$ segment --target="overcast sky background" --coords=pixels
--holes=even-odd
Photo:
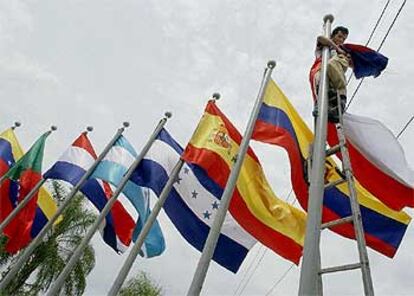
[[[34,140],[52,124],[56,124],[59,130],[48,139],[44,167],[48,168],[88,124],[96,128],[90,136],[97,150],[101,150],[124,120],[129,120],[132,126],[124,133],[138,151],[166,110],[172,111],[174,116],[167,124],[168,131],[183,145],[188,141],[202,113],[206,102],[213,92],[219,91],[223,98],[217,103],[239,129],[243,132],[255,98],[266,62],[270,59],[278,61],[273,76],[307,122],[311,123],[311,97],[308,81],[308,70],[312,63],[316,36],[322,33],[322,17],[329,12],[335,16],[335,25],[345,25],[350,28],[349,42],[364,44],[387,0],[345,1],[247,1],[243,0],[219,1],[162,0],[136,1],[129,0],[105,1],[0,0],[0,129],[4,130],[18,119],[24,124],[16,132],[26,150]],[[414,56],[412,46],[414,5],[408,1],[382,49],[382,53],[390,58],[387,70],[377,79],[366,79],[351,106],[350,112],[379,119],[397,134],[414,112],[413,90]],[[168,295],[182,295],[187,291],[200,254],[183,239],[163,212],[160,220],[168,248],[162,256],[148,260],[138,258],[131,274],[146,270]],[[414,238],[412,224],[395,258],[391,260],[369,250],[374,285],[377,295],[412,295],[414,291]],[[96,251],[97,267],[89,274],[86,295],[105,295],[127,254],[119,257],[96,236],[93,241]],[[285,199],[290,189],[289,167],[286,153],[274,147],[253,143],[268,178],[278,196]],[[204,295],[233,295],[251,262],[265,251],[259,244],[252,249],[236,276],[212,262],[203,291]],[[291,264],[268,249],[242,295],[264,295]],[[322,238],[323,266],[341,263],[354,263],[357,259],[356,244],[327,231]],[[358,270],[324,277],[324,290],[326,295],[362,294],[362,284]],[[297,294],[300,268],[294,267],[271,295]],[[378,46],[403,0],[393,0],[371,44],[374,49]],[[409,163],[414,167],[414,123],[406,131],[400,139]],[[355,90],[358,81],[352,80],[348,92]]]

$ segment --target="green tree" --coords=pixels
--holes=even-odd
[[[58,276],[75,249],[80,243],[88,228],[96,220],[96,215],[84,207],[84,198],[82,194],[78,194],[63,213],[63,218],[59,224],[55,225],[53,230],[35,250],[11,283],[3,293],[3,295],[24,295],[31,296],[47,291],[51,284]],[[80,259],[73,270],[68,277],[62,290],[63,295],[80,295],[84,292],[86,285],[86,277],[95,266],[95,254],[92,246],[88,245]],[[4,276],[16,260],[18,256],[12,256],[3,251],[6,240],[4,237],[0,239],[0,266],[6,269],[1,276]],[[69,191],[57,181],[53,181],[51,193],[59,205],[63,200]]]
[[[130,279],[119,292],[119,296],[157,296],[161,295],[162,290],[161,287],[154,283],[148,276],[145,272],[141,272],[136,276]]]

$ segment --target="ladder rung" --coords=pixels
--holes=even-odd
[[[326,151],[326,156],[330,156],[338,152],[339,150],[340,152],[341,145],[339,144],[337,145],[336,145],[327,150]]]
[[[346,180],[344,179],[339,179],[337,180],[327,184],[325,184],[325,189],[331,188],[346,182]]]
[[[335,272],[342,271],[352,270],[357,269],[362,267],[362,264],[360,263],[356,263],[354,264],[350,264],[338,266],[321,269],[319,273],[322,274]]]
[[[339,225],[351,222],[353,221],[353,216],[350,216],[346,217],[336,220],[325,223],[324,222],[321,226],[321,229],[324,229]]]

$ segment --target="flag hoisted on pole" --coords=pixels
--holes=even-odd
[[[0,283],[0,291],[5,289],[10,283],[13,279],[17,273],[26,262],[35,249],[43,240],[43,238],[52,227],[54,223],[60,216],[64,210],[69,204],[75,195],[88,179],[95,169],[99,163],[106,155],[116,141],[122,134],[127,127],[129,126],[129,122],[124,122],[123,127],[119,128],[116,133],[93,164],[72,189],[70,193],[66,196],[64,201],[40,232],[37,236],[29,245],[23,252],[19,257],[17,261],[12,268],[6,275]]]
[[[1,222],[0,227],[0,233],[2,233],[5,228],[18,214],[31,200],[36,194],[39,190],[46,180],[42,177],[37,183],[30,191],[18,204],[8,216]],[[56,126],[52,126],[50,131],[47,132],[47,137],[52,132],[56,130]],[[6,173],[5,176],[7,175]]]
[[[253,131],[254,125],[258,115],[261,104],[263,99],[264,91],[271,76],[272,71],[276,64],[274,61],[269,61],[267,65],[257,98],[244,134],[236,160],[223,193],[219,210],[215,218],[206,241],[205,245],[190,287],[188,291],[187,295],[199,295],[201,291],[209,266],[211,260],[219,237],[220,231],[229,207],[230,202],[245,155],[249,146],[249,142]]]
[[[308,213],[303,258],[300,278],[299,295],[322,295],[322,285],[318,275],[320,268],[320,252],[319,248],[320,238],[320,232],[322,213],[322,205],[324,190],[325,152],[327,130],[328,108],[328,80],[327,76],[328,62],[330,55],[328,46],[324,46],[322,52],[321,79],[317,102],[318,112],[316,120],[315,133],[312,155],[312,167],[310,175],[311,183],[309,190]],[[326,15],[324,18],[324,36],[330,39],[331,31],[331,25],[334,19],[333,15]]]
[[[5,175],[10,168],[14,165],[15,161],[13,154],[13,149],[11,146],[9,151],[9,149],[4,149],[4,147],[5,143],[0,142],[0,149],[2,153],[0,153],[0,186],[1,186],[5,177]],[[15,128],[22,126],[20,122],[15,122],[13,126],[11,126],[10,131],[14,133]],[[19,146],[18,149],[21,154],[23,154],[23,152]],[[5,154],[7,155],[2,155],[2,154],[6,151],[10,152]],[[7,130],[4,132],[7,133]]]
[[[103,221],[115,202],[137,167],[148,151],[155,140],[158,134],[162,129],[167,121],[171,116],[171,112],[166,112],[165,117],[161,119],[139,155],[137,157],[129,168],[127,172],[122,179],[112,196],[108,201],[101,213],[98,217],[74,252],[71,258],[62,271],[59,276],[50,289],[47,294],[51,296],[53,295],[57,295],[64,284],[66,279],[83,253],[84,249],[87,245],[102,222]]]
[[[14,195],[14,190],[6,190],[7,194],[2,195],[0,205],[2,214],[1,218],[8,221],[3,221],[4,233],[8,238],[5,250],[9,253],[15,253],[31,242],[31,228],[33,224],[36,213],[38,195],[36,190],[30,198],[24,198],[35,188],[40,188],[39,183],[42,183],[41,178],[41,174],[44,151],[45,144],[47,137],[57,128],[53,126],[50,130],[44,133],[32,146],[27,153],[22,156],[8,171],[4,176],[5,180],[9,180],[17,185],[17,189]],[[19,206],[23,201],[23,205]],[[16,207],[19,210],[15,211]]]

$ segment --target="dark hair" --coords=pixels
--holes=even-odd
[[[345,27],[341,26],[336,27],[334,30],[333,30],[331,34],[331,38],[335,36],[337,33],[341,32],[347,35],[349,34],[349,30]]]

